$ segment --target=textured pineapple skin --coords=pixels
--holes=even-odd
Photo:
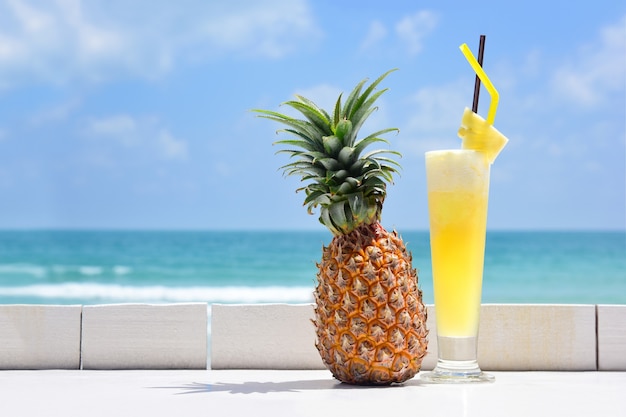
[[[316,346],[325,365],[338,380],[346,383],[364,385],[385,385],[404,382],[418,374],[427,349],[426,309],[422,302],[422,294],[417,285],[417,271],[411,267],[412,257],[399,236],[394,232],[388,232],[377,222],[371,225],[365,225],[344,236],[335,236],[328,247],[324,247],[322,260],[318,265],[318,284],[316,288],[315,328],[317,337]]]

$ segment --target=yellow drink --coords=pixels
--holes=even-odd
[[[489,171],[490,165],[484,154],[468,150],[426,152],[426,162],[430,224],[430,233],[437,331],[438,337],[473,338],[477,337],[481,296],[489,186]]]
[[[433,273],[438,356],[437,366],[432,371],[420,375],[423,381],[437,383],[493,382],[494,377],[481,371],[477,361],[477,344],[484,258],[490,170],[490,166],[508,141],[493,125],[499,94],[467,46],[463,43],[461,50],[491,96],[491,101],[487,121],[466,108],[458,134],[463,141],[462,149],[426,152],[426,166],[430,227],[431,254]],[[484,39],[481,35],[481,49]]]

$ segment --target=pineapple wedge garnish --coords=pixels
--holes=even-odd
[[[492,165],[498,155],[507,143],[508,139],[495,128],[479,115],[468,108],[465,108],[462,118],[461,125],[458,132],[458,136],[462,139],[462,148],[474,150],[484,153]]]

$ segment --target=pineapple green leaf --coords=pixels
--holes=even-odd
[[[360,192],[354,193],[348,196],[348,203],[352,212],[353,217],[356,224],[361,224],[366,223],[372,219],[376,217],[377,207],[375,198],[373,202],[372,200],[366,198],[364,194]]]
[[[357,136],[362,126],[371,114],[379,108],[373,107],[368,109],[363,114],[359,113],[359,118],[353,117],[353,124],[352,129],[349,135],[345,139],[344,137],[344,142],[352,146],[356,141]]]
[[[371,114],[377,110],[376,102],[388,89],[377,89],[382,80],[394,70],[389,70],[366,87],[367,79],[360,81],[344,101],[344,95],[340,93],[330,113],[319,107],[312,101],[296,94],[296,99],[282,103],[298,112],[301,116],[297,118],[269,110],[254,110],[259,116],[282,124],[282,129],[276,133],[289,135],[273,143],[282,147],[277,153],[285,153],[292,160],[280,168],[285,176],[299,176],[303,185],[296,192],[305,191],[304,205],[310,214],[318,207],[320,222],[337,235],[346,234],[363,224],[369,224],[380,219],[380,212],[386,196],[386,187],[402,167],[395,159],[402,156],[399,152],[385,149],[365,150],[374,143],[390,144],[384,135],[399,129],[389,128],[361,136],[359,132]]]
[[[328,157],[327,152],[326,154],[323,150],[321,151],[313,150],[315,151],[310,151],[306,152],[302,151],[302,156],[306,158],[307,159],[306,163],[313,163],[313,164],[319,159],[324,159]]]
[[[364,186],[367,190],[365,195],[376,195],[376,194],[384,196],[385,192],[386,184],[381,178],[377,177],[373,177],[364,182]]]
[[[330,205],[325,205],[321,206],[320,215],[319,221],[331,231],[335,235],[339,235],[343,234],[341,230],[336,227],[331,219],[328,207],[332,207],[332,205],[328,204]]]
[[[333,115],[333,123],[332,125],[333,129],[337,126],[341,118],[341,104],[342,94],[340,94],[335,105]]]
[[[314,161],[320,164],[327,170],[337,171],[338,170],[342,168],[338,161],[332,158],[319,158],[321,159],[317,159]]]
[[[301,177],[307,176],[311,176],[318,177],[317,173],[310,168],[293,167],[291,168],[283,168],[283,175],[287,177],[295,175],[297,175]],[[320,170],[322,169],[321,167]]]
[[[289,155],[292,158],[302,158],[295,162],[290,162],[290,164],[294,164],[298,162],[302,162],[306,159],[312,160],[312,158],[309,158],[306,154],[305,156],[305,152],[297,149],[280,149],[275,153],[278,154],[285,153]]]
[[[378,107],[372,107],[373,103],[388,89],[384,89],[375,93],[372,97],[368,100],[353,114],[351,118],[354,122],[353,123],[353,130],[358,131],[362,126],[367,119],[372,113],[378,109]],[[356,135],[351,139],[354,140]]]
[[[351,110],[350,117],[356,112],[360,110],[361,106],[367,107],[367,103],[366,100],[369,95],[384,78],[392,72],[396,71],[398,69],[391,69],[386,72],[377,78],[365,91],[358,99]],[[379,92],[378,92],[374,99],[387,90],[385,89]],[[371,99],[368,101],[373,102]]]
[[[341,113],[341,117],[349,118],[349,117],[362,89],[362,88],[367,81],[367,79],[363,79],[363,80],[359,82],[349,95],[345,103]]]
[[[349,167],[348,171],[354,175],[356,175],[359,173],[363,172],[363,171],[365,167],[369,162],[363,159],[358,159]]]
[[[293,139],[291,140],[281,140],[274,143],[274,144],[281,145],[285,145],[296,146],[309,151],[316,151],[317,149],[311,142],[304,140],[297,140]],[[282,149],[276,152],[281,154]]]
[[[354,145],[355,149],[357,149],[359,154],[368,146],[373,143],[377,142],[390,143],[385,139],[378,136],[391,132],[399,132],[399,129],[395,128],[388,128],[373,133],[366,137],[358,141]]]
[[[400,174],[401,167],[394,159],[378,156],[376,159],[381,168],[381,169],[386,170],[392,173],[395,173]]]
[[[304,151],[295,149],[296,150],[288,149],[281,149],[276,152],[276,154],[286,153],[292,158],[299,158],[298,160],[290,163],[291,164],[295,164],[300,163],[304,165],[310,165],[314,158]]]
[[[285,129],[281,129],[276,132],[279,133],[287,133],[300,138],[308,143],[309,143],[310,146],[315,148],[319,147],[319,144],[309,136],[302,132],[292,129],[287,128]],[[283,139],[276,141],[273,143],[274,145],[283,143],[284,140],[289,140],[287,139]]]
[[[363,152],[366,147],[374,143],[380,142],[381,143],[389,144],[389,141],[383,138],[376,136],[369,136],[368,138],[361,140],[355,144],[354,148],[355,152],[359,155]]]
[[[347,182],[344,182],[339,185],[334,192],[334,194],[339,195],[343,195],[348,194],[354,191],[356,187],[351,183]]]
[[[360,184],[360,181],[353,177],[347,177],[344,183],[350,184],[353,188],[357,188]]]
[[[381,184],[386,184],[382,179],[383,179],[390,183],[393,183],[393,178],[392,173],[396,171],[392,169],[379,168],[381,169],[371,170],[364,178],[365,178],[364,184],[371,184],[367,181],[372,178],[376,178],[381,179]]]
[[[348,177],[349,173],[347,170],[343,169],[338,171],[330,173],[331,174],[326,176],[331,180],[338,181],[342,181],[346,178]]]
[[[289,155],[291,159],[292,158],[296,158],[301,157],[304,152],[297,150],[285,149],[283,149],[276,152],[276,154],[279,154],[284,153]]]
[[[330,200],[328,196],[327,197],[327,193],[322,190],[317,190],[309,193],[308,194],[305,200],[303,205],[312,205],[313,207],[324,203],[330,202]]]
[[[392,154],[401,157],[401,154],[398,152],[393,150],[383,149],[379,149],[377,150],[373,150],[362,156],[363,159],[368,159],[373,158],[378,161],[381,161],[390,162],[399,167],[400,167],[400,164],[396,161],[389,158],[381,157],[375,155],[388,154]]]
[[[313,141],[320,136],[320,131],[314,125],[307,121],[300,120],[289,117],[273,111],[258,110],[257,112],[264,113],[259,116],[268,119],[273,120],[286,125],[291,126],[294,130],[299,132],[299,136],[306,137]]]
[[[331,199],[330,193],[328,187],[324,186],[313,186],[310,184],[305,186],[306,194],[309,195],[313,193],[321,192],[323,194],[313,200],[309,203],[315,205],[322,203],[330,203],[330,197]]]
[[[393,159],[384,157],[377,157],[378,162],[381,163],[381,167],[384,169],[389,170],[394,173],[400,174],[401,167],[399,163]]]
[[[301,101],[312,108],[313,109],[321,114],[325,120],[330,121],[330,117],[328,113],[323,109],[318,106],[317,105],[317,104],[307,98],[297,94],[295,96]]]
[[[312,190],[308,187],[306,186],[299,189],[300,191],[304,190],[306,194],[306,197],[303,203],[303,205],[307,205],[312,203],[314,201],[319,197],[324,196],[325,194],[323,190]]]
[[[340,139],[334,135],[326,136],[322,138],[324,149],[326,150],[327,154],[333,156],[338,155],[341,150],[343,145]]]
[[[363,195],[362,193],[354,193],[348,196],[348,202],[350,206],[352,212],[357,218],[357,222],[361,223],[364,219],[361,217],[361,213],[362,213],[366,207]]]
[[[376,106],[372,107],[373,105],[380,96],[385,93],[389,89],[385,89],[378,91],[366,101],[356,109],[350,117],[357,123],[354,124],[362,125],[372,112],[379,108]]]
[[[342,145],[346,145],[350,138],[353,129],[352,122],[348,119],[343,118],[339,121],[335,128],[335,134],[341,141]]]
[[[316,166],[311,164],[307,164],[297,161],[292,163],[284,165],[278,169],[282,170],[285,176],[289,176],[297,174],[303,176],[314,175],[317,177],[325,175],[326,170],[322,167]]]
[[[312,174],[309,175],[303,175],[301,179],[303,183],[304,182],[311,181],[315,182],[325,180],[322,177]],[[322,191],[325,193],[329,192],[326,188],[322,187],[311,187],[311,184],[309,184],[304,187],[307,189],[307,195],[312,192],[315,191]]]
[[[343,147],[340,151],[336,159],[345,167],[350,167],[358,158],[360,152],[354,148],[350,147]]]
[[[337,204],[332,204],[328,207],[329,213],[334,225],[341,230],[341,225],[348,225],[348,219],[353,216],[347,216],[345,206],[346,208],[345,201]]]
[[[330,135],[333,133],[329,126],[330,122],[327,116],[318,109],[300,101],[288,101],[282,104],[292,107],[297,110],[305,116],[312,125],[325,135]]]

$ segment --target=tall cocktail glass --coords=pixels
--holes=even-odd
[[[484,153],[473,150],[459,149],[426,152],[426,166],[431,249],[438,350],[438,361],[434,371],[420,375],[421,379],[430,382],[452,383],[457,382],[485,382],[494,380],[493,376],[482,372],[477,361],[477,344],[483,273],[490,172],[490,162]]]

